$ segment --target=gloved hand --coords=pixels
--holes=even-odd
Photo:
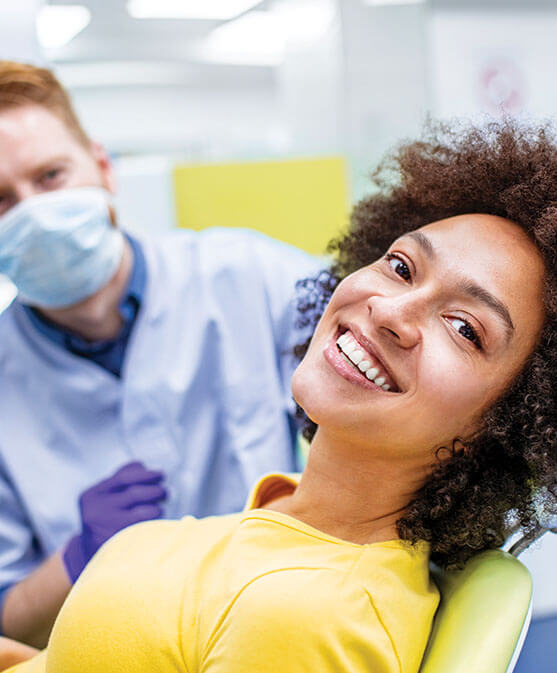
[[[167,491],[159,484],[165,476],[161,471],[148,470],[141,462],[135,461],[124,465],[110,477],[97,483],[80,495],[79,502],[82,526],[81,533],[71,538],[63,553],[63,560],[71,582],[75,582],[90,559],[101,545],[118,531],[137,522],[159,518],[163,511],[159,503],[167,497]]]

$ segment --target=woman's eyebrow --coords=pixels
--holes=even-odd
[[[514,326],[509,312],[505,304],[488,291],[471,280],[463,277],[460,282],[460,288],[462,292],[478,300],[496,312],[503,321],[507,329],[507,340],[509,340],[514,331]]]
[[[465,294],[481,302],[497,313],[505,324],[507,331],[507,340],[510,340],[515,328],[508,309],[504,303],[487,290],[468,278],[464,277],[459,280],[459,289]],[[427,258],[433,260],[437,257],[437,253],[428,237],[420,231],[414,231],[406,234],[417,243]]]
[[[432,260],[436,257],[436,253],[432,244],[428,237],[420,231],[412,231],[406,235],[416,241],[422,250],[425,255],[431,260]]]

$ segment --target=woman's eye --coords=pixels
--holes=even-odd
[[[468,340],[472,342],[479,349],[483,348],[478,334],[474,328],[470,324],[470,323],[462,319],[453,317],[449,319],[449,320],[458,333]]]
[[[395,273],[400,276],[403,280],[407,281],[411,280],[411,273],[409,268],[407,264],[398,257],[391,254],[387,256],[387,260],[389,264]]]

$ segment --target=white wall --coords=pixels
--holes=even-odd
[[[169,230],[176,226],[172,178],[173,161],[166,157],[124,157],[115,161],[117,185],[115,204],[119,226],[131,233],[157,235]]]
[[[538,617],[548,614],[557,614],[557,582],[555,578],[555,571],[557,559],[557,534],[546,533],[541,539],[520,555],[520,559],[529,569],[532,575],[534,588],[533,601],[533,616]]]
[[[291,154],[331,154],[344,152],[346,142],[344,108],[345,102],[343,35],[341,23],[340,4],[337,0],[289,0],[284,5],[284,9],[294,22],[297,13],[301,12],[300,20],[310,24],[311,30],[293,30],[286,41],[283,61],[276,67],[276,91],[280,114],[285,131],[284,151]]]
[[[277,110],[275,90],[271,85],[238,89],[190,88],[183,86],[135,86],[84,88],[73,87],[72,93],[76,108],[88,132],[105,144],[112,153],[162,153],[194,160],[207,160],[273,152],[273,139],[281,125]]]
[[[0,0],[0,59],[20,60],[38,63],[43,61],[44,57],[37,38],[35,27],[35,17],[43,0]]]
[[[348,0],[342,4],[344,57],[345,62],[344,93],[346,104],[346,117],[347,149],[353,168],[355,199],[369,190],[367,175],[387,149],[402,138],[416,136],[428,109],[426,66],[426,27],[428,13],[425,5],[368,6],[359,0]]]
[[[494,11],[473,9],[457,10],[438,10],[433,13],[430,28],[432,106],[436,115],[444,117],[460,116],[475,117],[483,114],[498,116],[504,113],[532,117],[555,117],[557,110],[557,86],[554,75],[554,65],[557,59],[557,8],[528,11],[526,3],[524,8]]]

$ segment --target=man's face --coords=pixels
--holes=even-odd
[[[57,189],[90,186],[100,186],[112,191],[114,187],[111,164],[106,153],[100,146],[92,143],[89,149],[82,145],[60,119],[39,105],[29,105],[0,111],[0,188],[0,216],[23,200],[30,196]]]

